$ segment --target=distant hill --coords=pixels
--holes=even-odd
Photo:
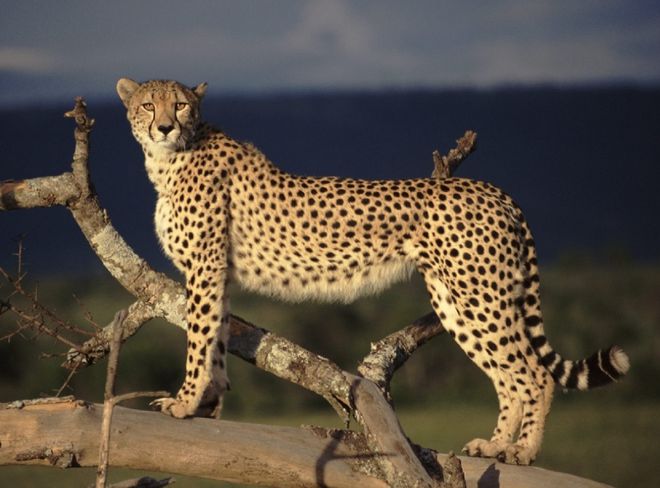
[[[221,97],[205,101],[205,118],[237,138],[255,143],[279,166],[293,173],[316,175],[328,174],[364,178],[405,178],[431,175],[432,167],[431,151],[446,152],[467,128],[479,132],[479,150],[464,163],[457,175],[494,182],[511,194],[524,209],[534,231],[542,261],[552,260],[569,251],[600,254],[616,249],[637,259],[656,260],[660,257],[660,88],[603,87],[566,89],[536,88],[477,90],[310,93],[279,95]],[[171,269],[161,254],[153,232],[152,215],[155,197],[144,171],[141,152],[132,137],[119,100],[89,102],[89,113],[96,119],[91,156],[92,174],[97,190],[116,227],[136,250],[161,270]],[[61,117],[73,102],[55,106],[0,110],[0,180],[26,178],[60,173],[68,169],[72,150],[72,122]],[[11,268],[16,236],[24,233],[29,270],[36,274],[65,272],[86,273],[103,271],[64,208],[0,213],[0,265]]]

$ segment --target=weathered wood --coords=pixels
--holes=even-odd
[[[385,488],[387,483],[359,472],[357,462],[370,454],[359,452],[348,443],[339,439],[322,437],[307,429],[267,426],[196,418],[184,420],[173,419],[154,412],[148,412],[115,407],[110,448],[110,462],[111,466],[168,472],[213,479],[278,487],[315,487],[320,486]],[[34,405],[20,409],[0,409],[0,464],[20,464],[61,465],[60,459],[67,458],[69,466],[95,466],[98,460],[99,436],[103,406],[74,402],[46,405]]]
[[[456,141],[456,147],[450,150],[447,156],[443,156],[437,151],[433,152],[434,169],[432,173],[432,177],[441,178],[446,178],[451,176],[464,159],[476,149],[477,133],[467,130],[463,136]]]
[[[440,486],[435,481],[431,479],[412,449],[395,414],[376,385],[370,381],[366,379],[346,374],[347,378],[351,383],[351,392],[356,412],[368,438],[370,444],[382,457],[380,464],[389,483],[393,488],[424,487]]]
[[[56,176],[43,177],[25,180],[8,180],[0,182],[0,211],[5,211],[29,208],[39,208],[65,205],[79,196],[79,191],[75,184],[72,172]]]
[[[499,463],[491,459],[465,457],[461,457],[462,465],[468,488],[614,488],[609,485],[565,473],[557,472],[531,466],[517,466]],[[438,463],[445,463],[448,456],[444,454],[437,454]]]
[[[391,402],[390,387],[390,382],[395,371],[407,361],[417,349],[434,337],[446,331],[445,330],[436,314],[432,312],[414,321],[415,322],[393,333],[378,341],[371,344],[370,353],[364,357],[358,366],[358,372],[364,377],[369,379],[379,387],[389,402]]]
[[[116,407],[113,421],[110,457],[110,465],[152,471],[157,471],[268,486],[289,487],[340,487],[384,488],[389,485],[369,472],[374,454],[361,434],[349,431],[329,431],[325,429],[280,427],[199,418],[179,420],[156,413]],[[101,425],[102,406],[72,400],[58,403],[25,402],[23,409],[0,404],[0,464],[42,465],[62,467],[95,466],[99,441],[98,433]],[[506,465],[492,460],[460,457],[465,474],[468,488],[608,488],[604,484],[538,468]],[[446,455],[433,453],[441,465],[448,459]]]

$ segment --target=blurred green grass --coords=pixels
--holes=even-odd
[[[592,478],[620,487],[657,485],[660,469],[654,465],[658,452],[655,440],[660,433],[660,333],[660,266],[622,261],[611,263],[572,258],[542,269],[542,296],[546,330],[552,345],[566,357],[579,358],[612,343],[621,344],[631,357],[632,370],[622,383],[588,393],[558,394],[548,422],[546,440],[537,465]],[[415,442],[442,450],[459,450],[465,442],[476,436],[488,436],[495,423],[497,408],[494,392],[487,379],[444,334],[422,348],[394,377],[393,393],[405,430]],[[430,310],[421,283],[417,278],[410,283],[398,285],[377,298],[365,298],[352,305],[285,304],[235,291],[231,294],[233,312],[329,358],[351,372],[373,342]],[[225,418],[295,425],[305,423],[339,426],[324,402],[314,395],[232,357],[229,366],[233,389],[226,399]],[[162,322],[152,321],[122,348],[117,388],[118,392],[164,388],[174,392],[182,378],[185,348],[184,332]],[[0,343],[0,402],[55,394],[68,374],[58,366],[60,358],[39,359],[43,352],[58,353],[67,349],[29,332]],[[131,304],[131,297],[110,279],[98,277],[42,279],[38,286],[40,299],[62,316],[80,325],[85,317],[74,293],[101,326],[109,322],[117,309]],[[17,486],[81,486],[94,478],[94,470],[70,470],[63,472],[44,468],[0,467],[0,485]],[[77,373],[65,393],[93,401],[101,401],[105,369],[105,362]],[[0,314],[0,338],[14,327],[12,317]],[[180,478],[176,486],[232,486]],[[134,474],[112,470],[115,481]],[[0,287],[0,299],[9,295],[8,286]],[[132,404],[144,408],[144,401]]]

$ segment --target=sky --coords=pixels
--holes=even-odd
[[[267,1],[157,0],[97,2],[86,0],[0,0],[0,103],[4,106],[79,95],[111,97],[117,78],[127,76],[136,79],[173,78],[186,83],[210,82],[210,93],[346,89],[366,89],[464,86],[489,87],[494,85],[540,83],[567,84],[631,82],[645,84],[660,83],[660,3],[656,0],[552,0],[443,1],[439,0],[275,0]]]

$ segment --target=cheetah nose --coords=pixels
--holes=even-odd
[[[163,125],[159,125],[157,129],[165,135],[169,134],[173,129],[175,127],[172,125],[166,125],[168,126]]]

